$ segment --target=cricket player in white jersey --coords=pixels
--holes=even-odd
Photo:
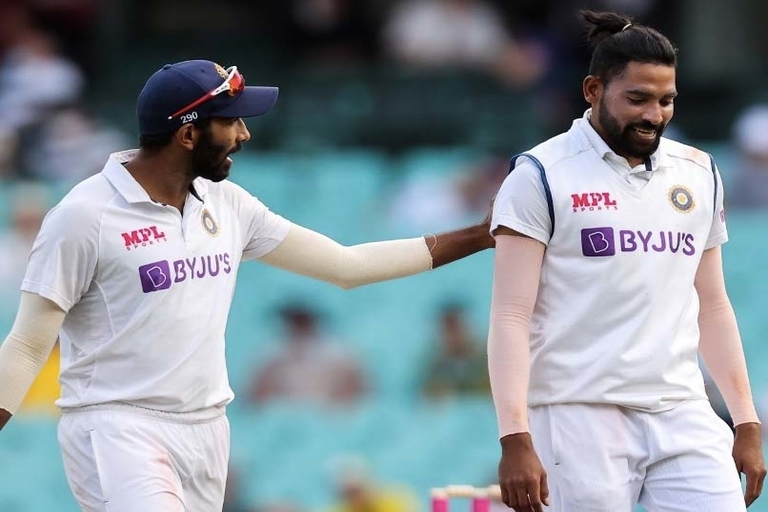
[[[136,512],[208,512],[222,509],[229,452],[229,427],[224,408],[233,399],[225,365],[224,332],[240,263],[254,259],[347,288],[419,273],[493,246],[488,221],[449,233],[344,247],[324,236],[294,224],[276,214],[243,189],[227,180],[232,162],[229,156],[251,137],[242,118],[262,115],[272,108],[278,93],[277,88],[247,86],[236,66],[225,69],[211,61],[196,60],[167,65],[150,77],[138,98],[139,149],[111,155],[102,172],[78,184],[46,217],[31,253],[16,321],[0,350],[0,428],[14,414],[59,335],[61,342],[61,385],[59,437],[67,476],[76,500],[85,511]]]
[[[588,76],[583,80],[583,94],[591,108],[565,132],[512,159],[513,169],[501,187],[493,211],[492,230],[497,242],[488,350],[493,396],[499,423],[502,453],[498,472],[504,502],[517,511],[598,512],[631,512],[638,501],[649,512],[740,512],[759,496],[766,472],[762,455],[759,421],[754,409],[737,322],[724,286],[720,247],[727,239],[720,175],[707,153],[661,137],[673,114],[676,92],[676,50],[663,34],[614,13],[583,12],[594,48]],[[735,440],[729,427],[715,415],[707,399],[697,357],[699,352],[725,399],[735,425]],[[746,490],[743,494],[738,472],[746,474]]]

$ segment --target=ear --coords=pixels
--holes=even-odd
[[[583,82],[583,93],[585,100],[593,106],[597,104],[604,91],[604,86],[602,81],[597,77],[593,75],[587,75]]]
[[[187,123],[183,125],[176,131],[175,136],[177,143],[182,147],[191,151],[194,147],[199,137],[199,132],[192,123]]]

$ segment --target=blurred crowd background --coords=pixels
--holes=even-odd
[[[667,135],[714,153],[725,183],[731,241],[724,247],[728,288],[739,319],[756,400],[763,415],[768,411],[768,351],[762,339],[766,332],[768,176],[768,3],[758,0],[256,0],[0,0],[0,326],[5,334],[12,323],[28,252],[45,212],[77,181],[99,171],[110,152],[136,146],[135,99],[145,80],[165,63],[200,57],[239,67],[249,83],[281,87],[277,108],[264,117],[249,121],[253,139],[235,158],[232,177],[280,214],[347,244],[434,232],[481,220],[506,171],[509,156],[566,129],[585,109],[580,86],[590,58],[577,13],[580,8],[608,9],[630,14],[667,34],[680,49],[676,113]],[[487,382],[485,344],[493,257],[490,251],[421,276],[346,292],[255,263],[243,265],[228,329],[229,376],[238,397],[229,409],[232,428],[232,465],[225,512],[414,512],[427,510],[429,487],[451,484],[493,484],[498,456],[496,425]],[[22,409],[0,436],[0,511],[76,511],[65,480],[56,441],[57,354],[55,350]],[[768,511],[768,497],[749,509]],[[725,417],[722,404],[713,391],[713,406]]]

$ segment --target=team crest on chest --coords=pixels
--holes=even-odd
[[[219,226],[208,209],[203,209],[201,216],[201,221],[203,227],[209,235],[214,236],[218,236],[220,232]]]
[[[669,194],[669,200],[675,209],[683,213],[690,213],[695,207],[695,201],[690,191],[685,187],[681,185],[676,185],[671,188]]]

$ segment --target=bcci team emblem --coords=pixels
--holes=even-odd
[[[223,79],[227,79],[228,75],[225,69],[220,65],[214,62],[214,66],[217,72]]]
[[[211,236],[218,236],[220,232],[218,226],[211,213],[207,209],[203,209],[201,217],[201,221],[204,228]]]
[[[695,206],[695,202],[691,193],[688,189],[679,185],[673,187],[670,191],[669,199],[672,205],[679,211],[684,213],[688,213],[693,210]]]

